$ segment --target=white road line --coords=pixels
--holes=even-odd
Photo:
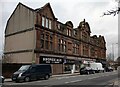
[[[65,82],[67,84],[71,82]]]
[[[78,82],[83,80],[73,80],[75,81],[65,82],[66,84],[71,83],[73,83]]]
[[[69,81],[72,83],[81,81],[83,80],[75,80],[73,81]]]
[[[55,79],[62,79],[69,78],[71,77],[62,77],[58,78]]]

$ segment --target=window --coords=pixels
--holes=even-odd
[[[69,36],[72,36],[72,33],[70,29],[69,32]]]
[[[58,43],[58,50],[61,51],[60,47],[61,43],[61,40],[59,38]]]
[[[60,29],[60,24],[58,22],[57,28]]]
[[[88,38],[86,33],[84,31],[82,34],[82,38],[84,41],[88,41]]]
[[[66,41],[64,39],[60,39],[59,37],[58,42],[58,50],[61,52],[66,52]]]
[[[67,29],[67,34],[68,36],[72,36],[72,31],[69,29]]]
[[[72,49],[72,43],[68,42],[68,50],[71,51]]]
[[[44,48],[44,33],[41,33],[41,41],[40,48]]]
[[[91,56],[94,57],[95,55],[95,51],[94,47],[91,47]],[[99,51],[99,53],[100,53],[100,52]]]
[[[46,17],[46,28],[48,28],[48,19]]]
[[[43,16],[42,19],[42,26],[47,28],[52,29],[52,20],[47,18]]]
[[[53,48],[53,35],[51,33],[50,38],[50,50],[54,49]]]
[[[40,38],[41,39],[40,42],[41,40],[40,47],[41,48],[49,50],[52,50],[53,48],[53,34],[51,32],[50,35],[47,31],[46,33],[42,32]]]
[[[49,49],[49,36],[50,35],[46,34],[45,43],[45,48],[48,49]]]
[[[63,46],[63,52],[66,52],[66,41],[64,41]]]
[[[79,45],[78,44],[74,44],[73,49],[73,53],[78,54],[79,52]]]
[[[49,22],[49,29],[51,29],[52,23],[50,19]]]
[[[73,33],[75,34],[73,35],[77,35],[77,31],[75,29]]]
[[[62,39],[61,42],[62,52],[66,52],[66,41]]]
[[[88,56],[89,56],[89,52],[88,47],[89,49],[88,45],[84,45],[83,48],[83,55]]]
[[[67,29],[67,35],[69,35],[69,29]]]
[[[45,24],[45,17],[42,17],[42,25],[44,28]]]

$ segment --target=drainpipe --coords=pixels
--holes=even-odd
[[[34,28],[33,26],[33,43],[32,56],[32,64],[35,64],[35,57],[36,59],[34,52],[34,51],[36,47],[36,31],[35,26],[36,22],[37,18],[36,20],[36,14],[38,13],[34,13],[33,22],[34,20],[33,24]]]

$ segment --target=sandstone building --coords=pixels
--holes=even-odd
[[[12,67],[15,67],[20,66],[24,64],[30,64],[34,63],[39,64],[44,63],[51,64],[52,68],[53,74],[60,74],[67,71],[73,66],[74,64],[77,72],[79,63],[86,62],[100,62],[104,64],[105,64],[106,58],[106,43],[104,37],[104,36],[99,35],[99,37],[96,35],[91,36],[91,32],[90,27],[88,23],[85,19],[79,23],[78,27],[74,28],[73,24],[71,21],[67,21],[65,24],[60,22],[55,16],[50,5],[50,3],[48,3],[42,7],[37,9],[33,9],[21,3],[19,3],[10,17],[7,22],[6,28],[5,31],[5,46],[4,51],[5,57],[4,55],[5,62],[2,62]],[[5,71],[3,67],[3,72]],[[7,69],[8,70],[11,68]]]

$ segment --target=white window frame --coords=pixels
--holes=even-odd
[[[45,17],[42,16],[42,26],[45,27]]]
[[[49,28],[49,22],[48,18],[46,18],[46,22],[45,25],[46,23],[46,28]]]
[[[49,29],[52,29],[52,20],[49,20]]]

